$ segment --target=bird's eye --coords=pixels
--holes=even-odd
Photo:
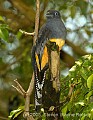
[[[58,14],[58,12],[55,12],[56,17]]]

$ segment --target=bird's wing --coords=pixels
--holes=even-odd
[[[51,33],[51,31],[45,26],[43,26],[40,31],[37,39],[36,44],[35,57],[36,61],[39,71],[43,70],[43,69],[48,62],[48,55],[47,48],[46,44],[49,39],[49,37]]]
[[[48,68],[48,53],[46,43],[49,38],[50,30],[46,28],[48,27],[43,27],[40,31],[37,39],[36,44],[37,45],[33,46],[32,51],[32,63],[34,70],[35,86],[35,105],[36,107],[41,105],[42,103],[42,91],[44,83],[46,72],[46,71]]]

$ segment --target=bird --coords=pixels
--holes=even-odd
[[[46,12],[46,21],[42,26],[39,31],[36,42],[32,49],[32,64],[34,72],[35,88],[35,109],[38,110],[42,104],[42,92],[44,85],[44,84],[46,77],[46,72],[49,67],[49,57],[48,53],[47,42],[50,41],[51,43],[55,43],[56,45],[57,47],[58,45],[59,51],[60,51],[65,42],[67,31],[66,33],[66,28],[62,20],[61,21],[61,16],[59,11],[51,9]]]

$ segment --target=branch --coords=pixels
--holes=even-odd
[[[36,0],[36,10],[37,8],[36,12],[35,23],[35,30],[34,43],[35,45],[36,38],[37,40],[39,26],[39,19],[40,13],[39,15],[40,11],[40,1],[38,0]]]
[[[88,53],[80,48],[80,46],[77,46],[75,45],[71,42],[67,40],[66,39],[66,44],[70,46],[73,50],[75,52],[79,55],[81,56],[84,55],[88,54]]]
[[[20,29],[18,30],[23,34],[33,36],[35,35],[35,32],[31,33],[29,33]]]
[[[26,93],[25,108],[24,115],[25,118],[28,118],[30,115],[29,111],[30,105],[30,97],[34,87],[34,73],[33,73],[31,81],[29,85],[29,87]],[[30,119],[29,118],[29,120],[30,120]]]
[[[12,85],[12,87],[16,89],[21,95],[25,97],[26,93],[24,89],[22,87],[17,80],[18,79],[14,80],[14,82],[15,82],[17,86]]]
[[[65,97],[65,99],[61,102],[60,103],[57,107],[63,106],[68,102],[70,101],[70,98],[73,92],[74,87],[76,87],[74,86],[78,84],[71,84],[70,89],[69,87],[69,91],[67,97]]]
[[[71,84],[68,95],[69,98],[71,96],[74,88],[76,84]]]
[[[67,67],[71,68],[75,63],[75,58],[72,56],[68,54],[62,50],[60,52],[60,57],[65,63]]]
[[[32,78],[32,79],[29,85],[29,87],[26,94],[25,108],[24,116],[27,117],[29,116],[29,112],[30,102],[30,97],[34,87],[34,72]],[[39,22],[39,17],[40,5],[40,1],[38,0],[36,2],[36,12],[35,25],[35,35],[33,41],[34,39],[34,45],[37,38],[38,34]]]
[[[33,73],[31,81],[28,88],[27,92],[25,92],[21,85],[18,83],[19,82],[15,80],[15,81],[17,85],[17,87],[16,87],[12,85],[18,92],[24,96],[25,96],[25,106],[24,115],[23,113],[24,118],[27,118],[27,120],[34,120],[33,116],[32,115],[31,116],[29,112],[30,104],[30,97],[32,93],[34,86],[34,73]],[[21,30],[21,32],[22,32],[27,35],[29,34],[30,35],[34,35],[34,45],[38,35],[39,21],[39,17],[40,5],[40,1],[38,0],[36,2],[36,12],[35,25],[35,32],[33,33],[28,33]]]

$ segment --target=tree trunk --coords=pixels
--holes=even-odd
[[[43,105],[45,110],[46,116],[47,119],[50,120],[63,120],[62,116],[60,116],[60,112],[61,114],[59,105],[60,95],[60,78],[59,80],[60,76],[60,56],[58,47],[52,43],[53,44],[48,46],[49,63],[49,68],[46,75],[46,80],[44,85],[43,96]]]

